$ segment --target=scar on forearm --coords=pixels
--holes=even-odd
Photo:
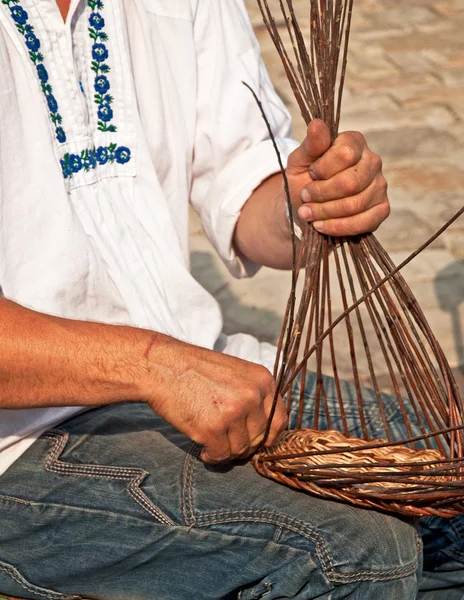
[[[148,358],[149,354],[151,350],[155,344],[157,340],[157,338],[156,334],[153,334],[148,345],[143,354],[143,355],[144,358]]]

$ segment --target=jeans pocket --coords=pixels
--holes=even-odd
[[[0,594],[18,595],[23,596],[27,593],[27,597],[39,600],[47,599],[50,600],[80,600],[81,596],[62,593],[36,585],[25,577],[17,568],[10,564],[0,560]]]

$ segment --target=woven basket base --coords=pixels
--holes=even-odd
[[[360,507],[384,510],[414,517],[431,516],[453,517],[464,512],[464,478],[442,475],[448,463],[447,458],[438,451],[429,449],[419,450],[403,446],[389,446],[386,440],[372,440],[368,442],[357,438],[347,437],[337,431],[319,431],[308,429],[283,432],[276,445],[263,449],[253,457],[253,465],[260,474],[286,485],[321,497],[350,503]],[[376,443],[386,445],[376,448],[362,448]]]

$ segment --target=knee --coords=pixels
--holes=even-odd
[[[325,549],[328,568],[328,577],[333,581],[343,583],[367,581],[391,581],[412,578],[411,581],[418,578],[421,569],[422,545],[416,528],[411,521],[373,511],[353,509],[349,506],[349,511],[342,509],[339,522],[332,529],[330,539],[324,534]]]
[[[355,512],[345,530],[345,542],[335,551],[332,544],[332,573],[327,576],[336,586],[340,586],[347,595],[342,597],[364,600],[390,599],[413,600],[417,597],[419,583],[422,567],[422,545],[416,528],[412,522],[373,511],[360,510]]]

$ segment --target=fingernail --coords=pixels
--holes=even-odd
[[[298,211],[299,217],[303,220],[311,220],[313,215],[312,209],[308,206],[301,206]]]
[[[301,193],[301,198],[303,202],[307,202],[306,203],[311,201],[311,196],[309,192],[306,188],[303,188],[302,192]]]
[[[319,231],[323,231],[324,227],[324,222],[322,221],[315,221],[313,224],[314,228]]]
[[[310,169],[309,172],[309,176],[310,174],[311,179],[316,180],[318,179],[318,175],[317,174],[314,170]]]

